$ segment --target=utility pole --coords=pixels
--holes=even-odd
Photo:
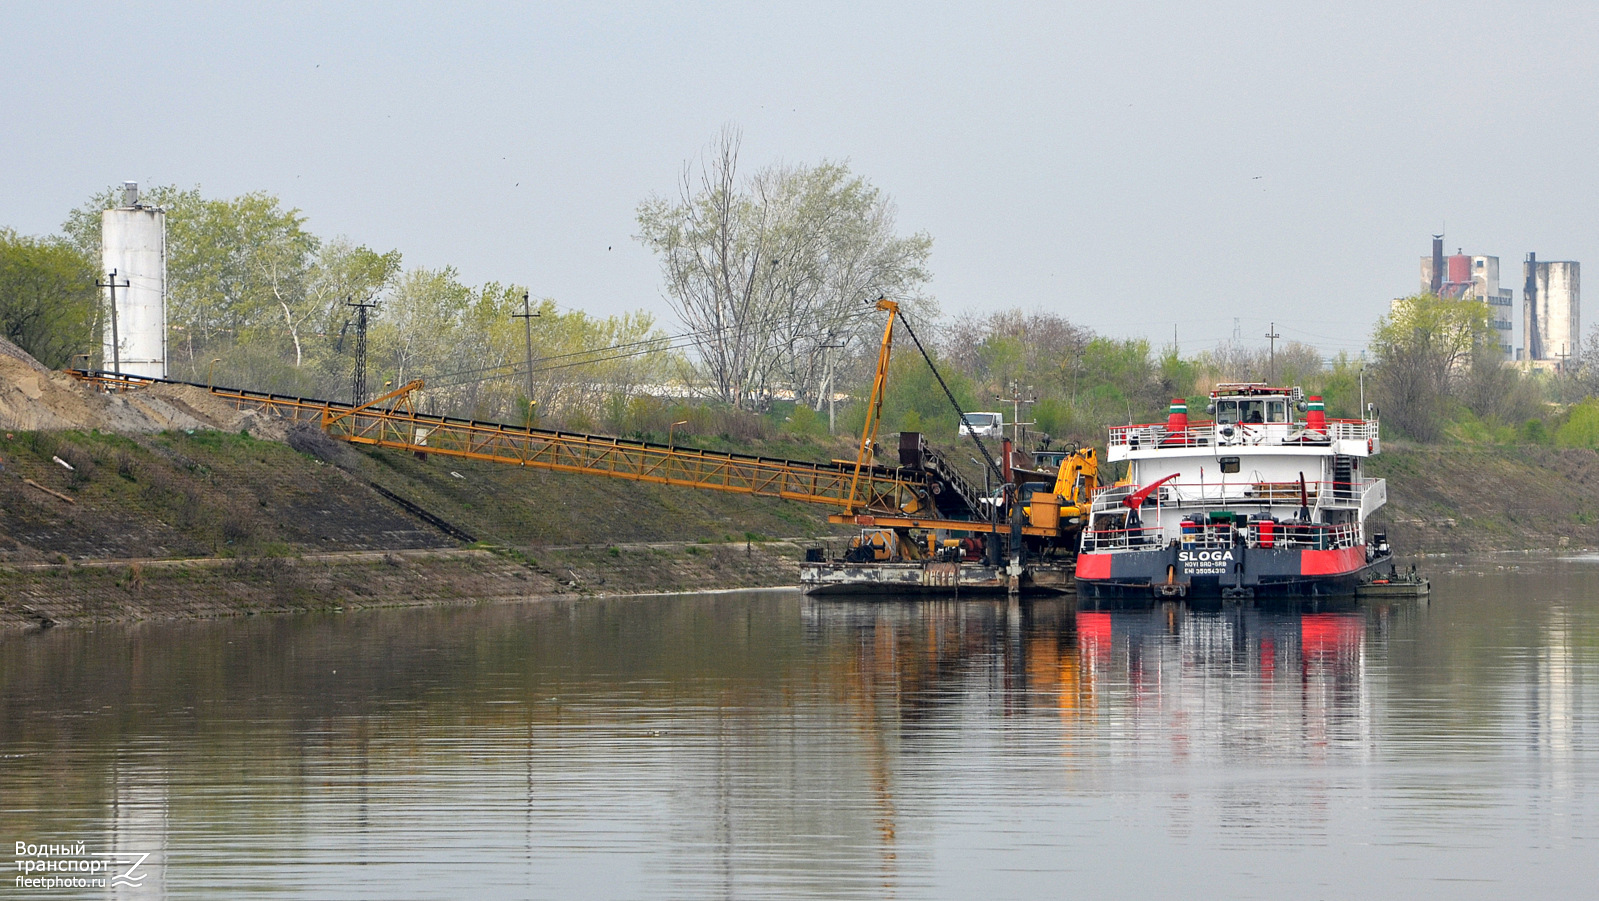
[[[354,366],[352,374],[352,404],[358,406],[367,400],[366,379],[368,310],[378,305],[372,302],[355,302],[347,296],[346,305],[357,309],[357,331]]]
[[[1364,378],[1366,366],[1366,353],[1363,349],[1360,354],[1359,382],[1360,390],[1360,417],[1363,421],[1367,416],[1367,410],[1365,401],[1364,386]]]
[[[532,412],[534,404],[534,376],[531,334],[531,319],[541,317],[539,312],[531,311],[529,292],[523,292],[524,310],[521,314],[512,313],[512,318],[524,318],[526,343],[526,366],[527,372],[528,426],[532,427]]]
[[[1275,331],[1275,323],[1271,322],[1268,333],[1264,336],[1270,340],[1269,359],[1269,380],[1274,382],[1276,380],[1275,371],[1275,340],[1283,337]]]
[[[96,281],[96,286],[110,289],[110,299],[113,360],[112,372],[120,374],[120,347],[118,317],[116,301],[116,288],[121,287],[126,288],[132,286],[128,280],[124,279],[119,283],[117,279],[118,271],[114,269],[108,273],[108,279],[104,282]]]
[[[1012,393],[1010,397],[996,396],[995,399],[1003,401],[1008,400],[1013,403],[1013,444],[1018,450],[1021,446],[1020,435],[1020,428],[1025,425],[1032,425],[1036,422],[1028,422],[1024,423],[1020,421],[1019,407],[1023,403],[1035,403],[1037,398],[1023,399],[1018,380],[1012,379]],[[1028,386],[1030,392],[1033,386]]]
[[[821,348],[827,351],[826,362],[826,391],[829,419],[829,436],[833,435],[835,430],[835,418],[834,385],[835,363],[833,351],[845,347],[844,343],[830,343],[821,345]]]

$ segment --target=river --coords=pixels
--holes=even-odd
[[[1435,571],[1433,598],[1303,610],[1153,608],[1080,613],[1072,601],[839,602],[778,592],[570,601],[54,629],[0,636],[0,835],[6,855],[0,898],[1033,898],[1061,896],[1223,898],[1576,897],[1591,890],[1599,819],[1599,559],[1503,557],[1472,570]],[[90,873],[121,877],[113,887],[13,883],[13,877]]]

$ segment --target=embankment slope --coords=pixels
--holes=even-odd
[[[1518,445],[1492,446],[1419,446],[1392,442],[1369,464],[1367,475],[1387,479],[1390,503],[1373,518],[1375,528],[1386,528],[1398,553],[1485,553],[1497,551],[1550,550],[1599,547],[1599,453],[1589,449]]]
[[[489,463],[355,448],[266,416],[238,411],[203,390],[173,385],[109,397],[41,367],[13,346],[0,342],[0,626],[68,619],[101,619],[536,596],[563,593],[617,593],[791,584],[799,545],[761,541],[762,537],[840,535],[826,523],[827,508],[733,494],[517,468]],[[1367,473],[1389,479],[1390,503],[1375,519],[1402,555],[1599,547],[1599,453],[1542,447],[1421,447],[1392,442]]]

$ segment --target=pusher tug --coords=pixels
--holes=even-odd
[[[1306,597],[1355,594],[1361,579],[1392,560],[1384,534],[1366,535],[1365,520],[1386,501],[1385,481],[1362,477],[1362,461],[1381,450],[1377,420],[1328,420],[1320,396],[1304,397],[1300,390],[1250,383],[1217,385],[1207,409],[1215,421],[1189,423],[1184,399],[1173,400],[1167,423],[1111,427],[1106,461],[1128,463],[1126,479],[1094,496],[1075,569],[1082,599],[1174,597],[1207,598]]]

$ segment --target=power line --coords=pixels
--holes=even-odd
[[[666,342],[670,343],[687,338],[697,338],[703,335],[712,335],[720,331],[725,331],[728,327],[704,332],[690,332],[673,335],[661,336],[599,348],[593,348],[541,357],[541,362],[556,360],[626,348]],[[443,379],[500,369],[508,363],[452,371],[431,376],[430,379]],[[673,349],[664,346],[661,350]]]
[[[446,381],[449,375],[426,380],[430,387],[440,388],[474,384],[500,379],[510,378],[520,375],[521,364],[507,363],[472,371],[477,372],[488,370],[507,370],[471,378],[466,378],[453,381]],[[539,373],[624,359],[690,346],[692,341],[683,344],[657,348],[646,348],[617,354],[574,361],[552,365],[542,365],[531,372]]]

